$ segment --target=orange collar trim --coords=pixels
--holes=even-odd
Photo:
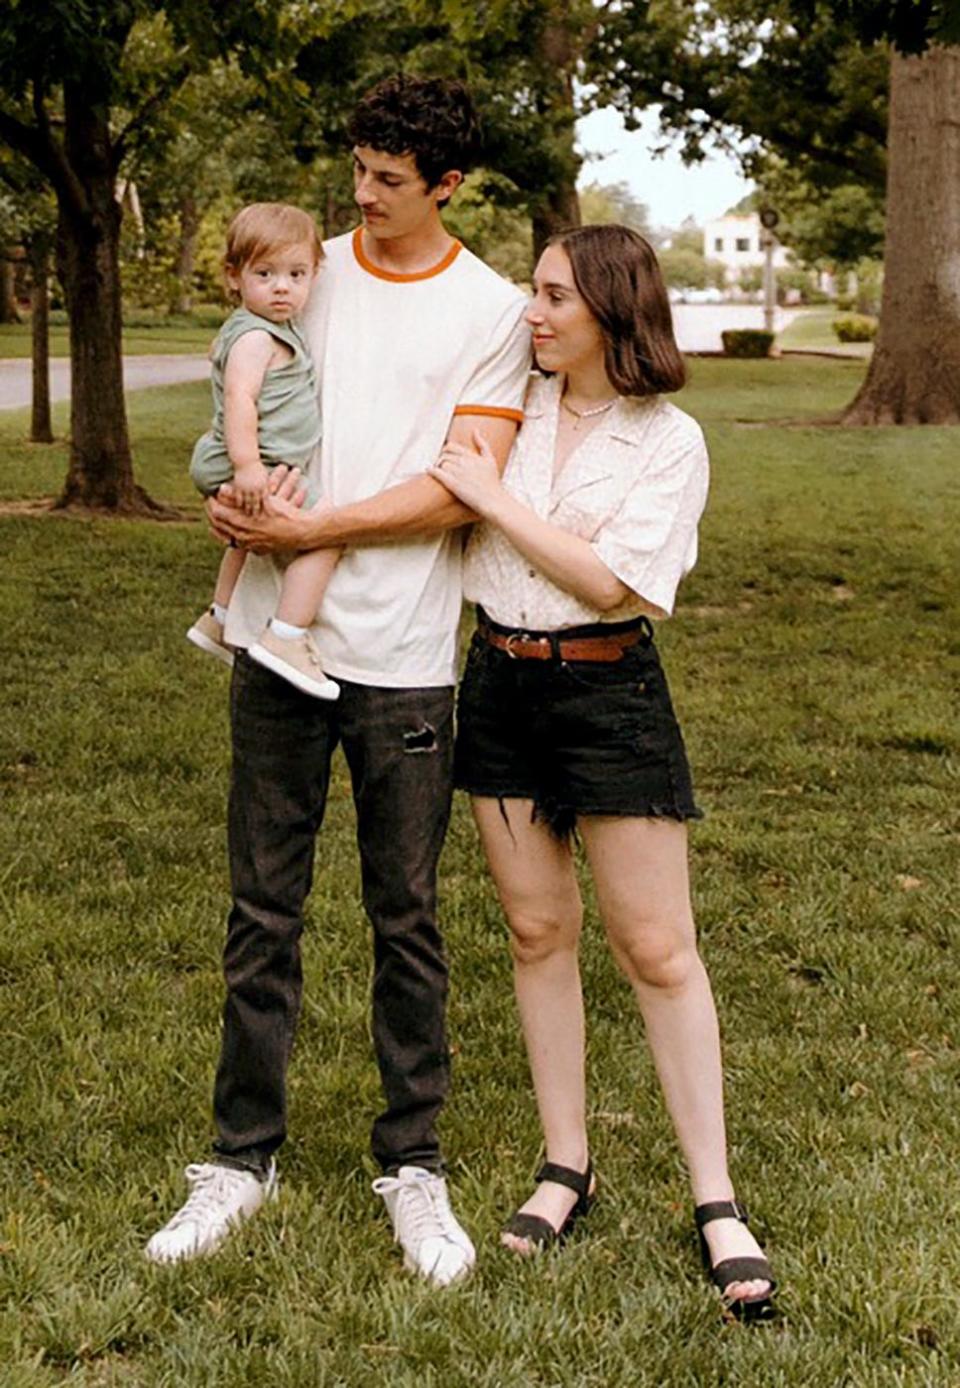
[[[458,240],[454,239],[448,251],[438,263],[422,271],[406,274],[387,271],[376,265],[368,258],[363,249],[362,240],[363,228],[358,226],[353,233],[352,244],[355,258],[360,267],[377,278],[396,283],[407,283],[426,280],[442,273],[451,265],[463,248],[462,243]]]

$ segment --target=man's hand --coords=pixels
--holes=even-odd
[[[315,542],[309,543],[310,521],[314,522],[333,510],[328,503],[322,502],[308,512],[302,510],[306,494],[302,475],[298,469],[279,465],[269,473],[269,490],[258,515],[249,515],[244,511],[235,487],[224,483],[216,496],[208,499],[206,509],[211,532],[222,544],[240,547],[259,554],[315,547]]]
[[[307,486],[302,472],[299,468],[285,464],[278,464],[269,472],[269,491],[272,496],[278,496],[282,499],[293,502],[298,506],[303,506],[307,493]]]

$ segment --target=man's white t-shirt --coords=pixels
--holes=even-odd
[[[525,296],[456,241],[439,264],[415,275],[394,275],[377,268],[364,255],[360,228],[325,243],[327,258],[302,319],[319,375],[323,436],[319,452],[308,472],[334,507],[360,501],[424,472],[437,458],[455,415],[505,416],[520,421],[530,362],[529,331],[523,321]],[[456,677],[456,636],[461,603],[462,530],[347,549],[337,564],[312,631],[328,674],[362,684],[389,687],[426,687],[452,684]],[[257,638],[277,605],[280,570],[274,559],[250,555],[230,605],[225,638],[245,647]]]

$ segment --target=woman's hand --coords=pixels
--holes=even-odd
[[[493,453],[480,431],[475,431],[473,435],[474,448],[470,448],[458,443],[448,442],[444,447],[436,464],[429,470],[429,474],[444,485],[454,496],[481,516],[490,517],[500,497],[504,496],[499,470]]]

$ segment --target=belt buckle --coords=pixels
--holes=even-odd
[[[506,651],[512,660],[522,658],[513,648],[514,643],[527,643],[537,646],[544,645],[545,637],[536,637],[527,631],[522,630],[511,633],[506,639]]]

